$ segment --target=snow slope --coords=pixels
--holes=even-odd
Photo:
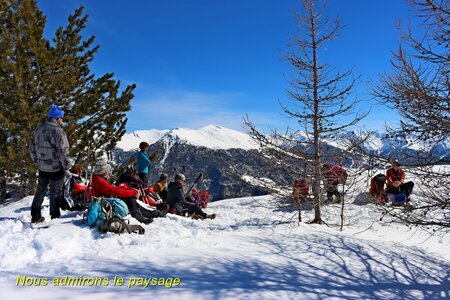
[[[378,222],[380,215],[371,204],[363,206],[349,205],[346,213],[351,223],[342,233],[337,230],[339,207],[334,205],[323,207],[323,216],[330,226],[298,224],[294,212],[276,206],[279,200],[268,196],[225,200],[212,203],[206,211],[218,213],[215,220],[198,221],[171,215],[145,226],[145,235],[128,235],[102,234],[83,225],[81,213],[65,212],[62,218],[48,222],[48,226],[40,229],[29,227],[31,196],[0,207],[0,287],[3,299],[111,299],[115,298],[138,299],[148,298],[165,299],[440,299],[450,298],[450,236],[431,236],[420,230],[412,231],[399,225]],[[107,286],[52,286],[52,280],[65,277],[108,278]],[[180,277],[181,285],[168,288],[157,286],[127,286],[133,278]],[[17,275],[50,280],[46,286],[16,286]],[[113,285],[114,275],[123,278],[124,286]],[[312,219],[313,211],[303,211],[303,220]],[[43,216],[48,217],[48,200],[44,203]]]
[[[192,145],[206,147],[212,149],[230,149],[235,148],[248,150],[253,149],[257,149],[257,146],[248,134],[215,125],[208,125],[199,129],[177,128],[170,130],[149,130],[137,131],[133,133],[125,134],[117,145],[117,147],[126,151],[137,149],[140,142],[145,141],[152,144],[161,139],[166,143],[172,144],[176,142],[186,143]]]
[[[145,141],[151,145],[157,141],[167,133],[170,131],[168,130],[160,130],[153,129],[149,130],[144,130],[136,131],[132,133],[126,133],[117,144],[116,147],[125,150],[123,151],[139,150],[139,143]]]
[[[215,125],[208,125],[197,130],[191,129],[177,128],[170,131],[165,137],[169,136],[173,140],[184,142],[196,146],[201,146],[213,149],[230,149],[235,148],[248,150],[257,148],[257,146],[248,134]]]

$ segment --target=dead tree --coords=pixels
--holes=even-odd
[[[325,46],[337,36],[342,27],[339,19],[331,20],[324,16],[325,5],[321,4],[319,0],[304,0],[302,3],[304,11],[295,13],[299,31],[290,41],[287,52],[283,54],[283,60],[292,66],[294,75],[287,93],[290,100],[288,104],[279,103],[283,112],[290,118],[294,119],[296,123],[295,127],[291,127],[282,133],[273,130],[267,135],[259,131],[249,119],[244,120],[248,132],[261,146],[265,155],[269,155],[281,164],[296,174],[303,174],[312,188],[315,216],[311,223],[323,224],[320,206],[322,192],[321,183],[323,176],[321,169],[322,164],[327,161],[339,161],[345,149],[328,152],[323,150],[327,140],[336,140],[342,133],[358,123],[367,113],[362,112],[354,113],[358,101],[351,93],[358,79],[353,78],[351,70],[341,73],[321,59]],[[297,163],[291,163],[293,159]]]

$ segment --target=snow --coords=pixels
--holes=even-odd
[[[254,149],[258,149],[257,145],[248,134],[234,130],[215,125],[208,125],[199,129],[177,128],[170,130],[164,130],[160,131],[156,130],[151,130],[137,131],[131,134],[126,134],[118,144],[117,147],[127,151],[137,148],[141,141],[147,141],[150,145],[160,140],[170,148],[175,142],[179,142],[197,146],[206,147],[212,149],[243,149],[247,150]]]
[[[379,221],[381,215],[373,204],[361,205],[347,204],[346,209],[346,225],[342,233],[337,228],[340,205],[323,206],[323,216],[330,227],[296,222],[295,212],[279,206],[280,200],[271,195],[251,198],[230,199],[211,203],[206,212],[218,214],[215,220],[198,221],[171,215],[144,226],[147,232],[143,235],[127,234],[102,234],[83,225],[81,212],[63,212],[62,218],[49,221],[41,228],[31,228],[29,224],[32,196],[0,206],[0,285],[3,299],[109,299],[116,297],[131,299],[153,298],[158,299],[440,299],[450,298],[450,236],[433,234],[418,229],[412,230],[398,224]],[[54,277],[64,280],[65,276],[81,279],[95,278],[108,279],[106,286],[53,286]],[[127,286],[132,281],[156,278],[180,278],[180,285],[169,288],[162,286]],[[47,286],[16,286],[17,276],[28,276],[30,280],[38,278],[48,280]],[[313,210],[302,211],[303,221],[313,219]],[[124,280],[123,286],[114,285],[114,275]],[[48,220],[48,201],[44,200],[43,214]]]
[[[215,125],[208,125],[197,130],[177,128],[171,131],[172,136],[176,136],[180,140],[185,141],[192,145],[206,147],[212,149],[230,149],[235,148],[248,150],[253,149],[257,149],[257,146],[248,134]]]
[[[170,130],[160,130],[152,129],[150,130],[144,130],[136,131],[132,133],[126,133],[117,144],[116,147],[124,150],[125,151],[138,150],[140,142],[146,142],[150,145],[156,142],[166,134]]]

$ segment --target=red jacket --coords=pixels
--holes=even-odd
[[[405,178],[405,173],[402,169],[398,169],[398,171],[396,171],[392,168],[388,169],[386,174],[387,178],[387,185],[392,186],[394,181],[400,181],[403,185]]]
[[[322,170],[324,177],[326,186],[334,186],[340,184],[345,184],[348,176],[348,173],[343,168],[338,165],[331,163],[326,163],[322,166]]]
[[[87,187],[86,186],[76,182],[77,181],[73,181],[73,188],[72,195],[75,196],[81,193],[82,192],[86,191]]]
[[[121,187],[117,187],[111,184],[102,176],[94,174],[92,178],[91,191],[91,196],[98,197],[108,197],[127,198],[136,197],[137,191],[133,189],[128,189]]]

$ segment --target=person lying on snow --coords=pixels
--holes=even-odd
[[[183,190],[183,186],[185,185],[185,177],[183,174],[179,173],[174,176],[174,181],[168,185],[167,202],[170,208],[169,212],[170,211],[174,211],[178,215],[184,215],[183,211],[186,210],[189,216],[193,219],[213,219],[217,216],[214,214],[207,214],[201,210],[198,206],[186,199],[185,194]]]
[[[394,160],[390,169],[388,169],[386,174],[387,178],[386,185],[387,183],[386,193],[396,195],[400,194],[404,194],[408,201],[410,195],[412,192],[414,185],[415,184],[411,181],[404,183],[405,179],[405,172],[400,167],[400,163],[396,160]]]
[[[132,188],[117,187],[108,182],[107,179],[109,176],[111,169],[110,165],[103,160],[98,160],[94,166],[94,173],[92,177],[92,184],[91,196],[100,197],[113,198],[111,197],[119,198],[125,202],[130,212],[131,216],[140,222],[147,224],[151,223],[155,217],[164,217],[167,212],[166,211],[150,210],[146,209],[138,204],[136,199],[140,197],[140,193],[139,190]]]

